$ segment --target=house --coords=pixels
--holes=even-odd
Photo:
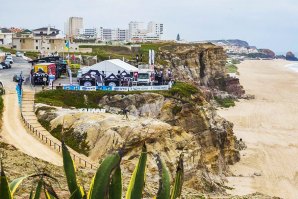
[[[4,45],[8,46],[12,45],[12,41],[14,33],[9,30],[10,29],[5,28],[1,28],[0,31],[0,45]]]

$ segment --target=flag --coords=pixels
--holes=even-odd
[[[74,59],[76,58],[74,54],[72,56],[72,60],[76,60]]]
[[[65,44],[65,49],[68,50],[69,50],[70,43],[68,39]]]

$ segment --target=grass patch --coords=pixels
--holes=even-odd
[[[181,112],[182,108],[181,106],[175,105],[172,109],[173,116],[174,115],[176,115]]]
[[[67,145],[73,149],[74,150],[87,156],[88,156],[90,149],[89,144],[88,146],[88,141],[86,141],[87,136],[87,132],[82,134],[78,132],[75,132],[73,128],[69,129],[64,129],[63,134],[62,136],[62,125],[58,125],[56,128],[49,132],[54,136],[54,137],[61,141],[63,139]]]
[[[50,90],[48,91],[43,91],[36,94],[35,98],[35,102],[38,103],[48,104],[48,105],[61,107],[68,108],[102,108],[98,105],[103,96],[125,95],[136,94],[141,94],[145,92],[141,91],[120,92],[110,91],[78,91],[56,90]],[[148,93],[155,93],[160,94],[167,98],[173,98],[188,103],[193,103],[197,104],[201,102],[197,98],[193,99],[191,95],[198,95],[202,96],[201,91],[196,87],[192,85],[186,83],[180,82],[176,82],[173,86],[169,91],[151,91]]]
[[[192,95],[200,93],[199,89],[196,87],[192,85],[182,82],[176,82],[170,90],[168,91],[171,95],[180,97],[181,98],[190,98],[191,96]]]
[[[235,106],[235,100],[231,98],[227,98],[223,99],[218,97],[215,97],[216,102],[222,107],[227,108]]]
[[[236,65],[232,64],[228,64],[227,66],[226,64],[227,72],[230,73],[238,73],[238,67]]]

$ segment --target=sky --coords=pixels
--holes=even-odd
[[[84,28],[100,27],[111,28],[128,28],[129,21],[139,21],[147,23],[150,21],[160,22],[164,24],[164,39],[176,39],[178,32],[182,39],[189,41],[195,41],[225,39],[241,39],[249,42],[250,45],[260,48],[268,48],[278,52],[285,52],[289,51],[298,52],[298,0],[185,0],[149,0],[145,1],[137,0],[48,0],[44,1],[38,0],[10,0],[5,2],[5,9],[1,9],[0,16],[0,27],[19,27],[32,29],[50,25],[64,31],[64,24],[70,16],[84,17]]]

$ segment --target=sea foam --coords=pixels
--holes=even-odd
[[[286,67],[293,71],[298,72],[298,63],[292,63],[294,64],[290,64],[286,65]]]

